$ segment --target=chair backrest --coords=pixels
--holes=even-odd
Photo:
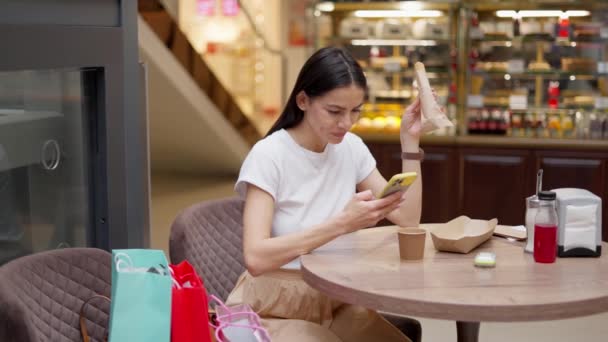
[[[97,294],[109,297],[111,290],[111,255],[103,250],[91,248],[69,248],[38,253],[16,259],[0,267],[0,341],[38,342],[42,341],[65,342],[74,342],[81,341],[79,322],[79,312],[84,301]],[[92,341],[102,341],[107,329],[109,310],[109,302],[96,302],[86,306],[87,328]]]
[[[184,260],[188,260],[203,279],[207,292],[215,295],[225,300],[235,284],[239,276],[245,269],[242,252],[242,220],[243,202],[238,196],[225,199],[206,201],[187,208],[178,215],[172,225],[171,230],[169,252],[172,263],[176,264]]]

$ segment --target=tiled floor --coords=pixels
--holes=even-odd
[[[168,244],[170,232],[170,227],[174,219],[179,212],[189,206],[202,201],[217,198],[229,197],[235,195],[233,188],[236,177],[212,178],[198,177],[186,175],[165,175],[153,174],[151,179],[152,185],[151,194],[151,231],[150,236],[151,248],[162,249],[168,255]]]
[[[168,240],[171,223],[179,211],[192,204],[209,199],[226,197],[234,195],[233,188],[235,177],[217,178],[207,178],[179,175],[152,175],[152,205],[151,210],[152,220],[151,247],[162,249],[168,254]],[[586,317],[566,320],[543,322],[517,323],[482,323],[480,331],[480,342],[511,342],[515,341],[532,342],[581,341],[608,341],[608,313]],[[423,326],[423,342],[431,342],[456,341],[456,327],[454,322],[419,318]]]

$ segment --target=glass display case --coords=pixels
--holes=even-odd
[[[438,134],[487,135],[531,138],[608,139],[608,1],[575,2],[564,0],[503,1],[463,0],[459,1],[403,1],[381,2],[373,1],[357,2],[351,1],[317,2],[314,9],[316,46],[337,45],[346,47],[364,67],[369,83],[369,98],[361,118],[352,130],[362,133],[397,133],[400,123],[400,114],[414,94],[412,65],[417,61],[425,62],[433,86],[458,129]]]
[[[399,131],[401,116],[403,110],[415,96],[413,64],[419,61],[424,63],[432,86],[437,93],[440,103],[447,107],[451,119],[456,120],[457,99],[456,88],[457,62],[456,45],[457,3],[453,1],[431,2],[409,1],[405,2],[321,2],[316,4],[314,11],[316,26],[315,38],[317,48],[329,45],[342,46],[349,50],[362,66],[368,79],[369,91],[369,98],[365,105],[360,119],[353,127],[354,131],[362,133],[395,133]],[[454,130],[437,132],[437,134],[455,134]]]
[[[466,1],[466,23],[460,24],[467,39],[466,76],[465,131],[469,134],[484,134],[531,138],[608,139],[608,2],[574,2],[554,1],[550,4],[546,2],[511,2],[490,3],[486,1]]]

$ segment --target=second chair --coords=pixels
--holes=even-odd
[[[244,202],[238,196],[225,199],[206,201],[187,208],[179,214],[172,224],[169,249],[171,262],[175,264],[187,259],[202,277],[209,295],[213,294],[225,301],[238,278],[245,270],[242,251],[242,215]],[[386,314],[382,315],[410,338],[414,342],[421,342],[421,325],[416,319]]]

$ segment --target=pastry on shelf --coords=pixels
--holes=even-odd
[[[508,62],[477,62],[476,65],[476,69],[488,72],[506,72],[508,67]]]
[[[372,121],[370,118],[366,117],[361,117],[353,126],[351,129],[354,132],[368,132],[372,131]]]
[[[382,116],[378,116],[374,118],[373,118],[371,122],[371,128],[375,131],[381,131],[385,128],[386,124],[386,117]]]
[[[499,96],[484,96],[483,102],[485,107],[486,106],[496,106],[501,107],[510,105],[509,104],[509,97]]]
[[[551,67],[548,62],[544,61],[539,61],[541,62],[530,62],[528,65],[528,70],[532,72],[547,72],[551,71]]]
[[[565,57],[561,59],[562,70],[566,71],[579,72],[594,72],[597,68],[597,63],[594,59],[590,58],[577,58]]]
[[[484,32],[484,36],[483,40],[489,40],[504,41],[509,40],[511,39],[508,34],[504,32],[499,32],[495,31],[493,32]]]
[[[397,116],[387,116],[386,118],[384,130],[385,131],[389,133],[397,133],[400,131],[401,123],[401,118]]]
[[[373,97],[383,98],[400,99],[407,99],[411,97],[412,95],[412,90],[410,89],[406,89],[398,90],[395,89],[391,90],[371,90],[369,94]]]
[[[593,96],[585,95],[578,95],[580,96],[565,97],[563,101],[563,104],[568,107],[587,106],[594,106],[595,102],[595,100]]]

